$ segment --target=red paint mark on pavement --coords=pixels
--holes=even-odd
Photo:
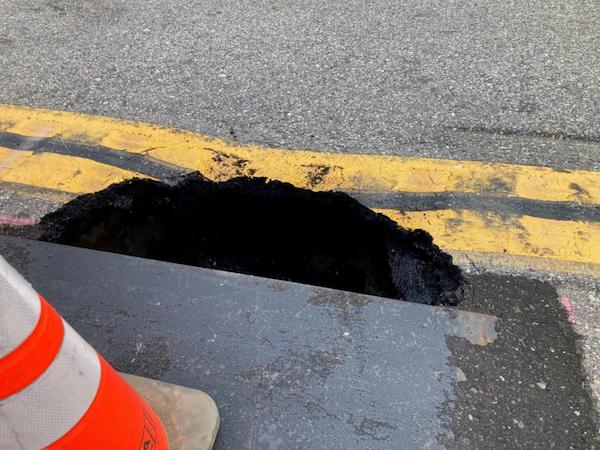
[[[0,224],[4,225],[15,226],[25,226],[32,225],[36,223],[36,219],[29,217],[21,217],[6,215],[0,215]]]
[[[574,313],[573,312],[573,306],[571,302],[567,296],[562,296],[561,301],[561,303],[565,309],[567,313],[567,317],[568,321],[573,322],[575,321]]]

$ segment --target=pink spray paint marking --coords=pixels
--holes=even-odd
[[[4,225],[13,226],[26,226],[35,224],[36,220],[34,218],[26,217],[21,217],[6,215],[0,215],[0,224]]]
[[[567,296],[562,296],[561,301],[561,303],[565,309],[567,313],[567,318],[569,322],[574,322],[575,318],[573,310],[573,306],[571,302]]]

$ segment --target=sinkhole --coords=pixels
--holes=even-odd
[[[213,182],[193,173],[171,184],[151,180],[135,179],[113,185],[99,192],[78,197],[41,219],[42,240],[134,256],[302,283],[433,305],[457,305],[463,297],[463,279],[460,269],[452,263],[452,258],[437,247],[427,231],[403,229],[384,215],[378,214],[342,192],[318,192],[297,188],[290,184],[258,178],[237,178],[223,182]]]

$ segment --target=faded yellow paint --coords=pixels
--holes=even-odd
[[[18,151],[2,147],[0,147],[0,179],[6,173],[12,169],[20,163],[23,159],[28,157],[32,155],[32,152],[28,151]]]
[[[525,216],[503,217],[493,213],[483,213],[467,210],[450,210],[407,212],[386,209],[377,211],[388,216],[404,227],[425,229],[432,235],[436,244],[449,251],[469,251],[506,254],[596,264],[600,264],[600,222],[565,221]]]
[[[112,184],[128,179],[141,176],[139,174],[83,158],[67,156],[49,153],[36,153],[11,150],[0,148],[0,181],[22,184],[71,193],[87,193],[101,190]],[[2,164],[10,158],[14,158],[10,168],[3,168]]]
[[[542,201],[568,201],[586,204],[600,204],[600,173],[581,170],[568,171],[534,166],[466,161],[443,160],[305,151],[294,151],[235,144],[204,135],[161,127],[106,118],[4,105],[0,105],[0,130],[32,137],[52,137],[89,145],[100,145],[113,149],[144,154],[157,160],[202,172],[208,178],[219,181],[242,175],[260,176],[289,182],[297,186],[321,190],[346,190],[380,192],[409,192],[424,193],[447,192],[480,193],[502,196],[513,196]]]
[[[600,173],[580,170],[568,171],[534,166],[479,162],[442,160],[304,151],[294,151],[235,144],[200,134],[114,119],[4,105],[0,105],[0,130],[34,138],[52,138],[141,154],[153,159],[184,168],[199,171],[212,180],[221,181],[240,175],[260,176],[289,182],[297,186],[320,190],[340,190],[383,194],[397,192],[429,193],[452,192],[483,194],[493,196],[515,196],[540,201],[566,201],[592,205],[600,204]],[[395,210],[381,210],[404,227],[425,229],[433,235],[436,243],[455,255],[511,255],[527,264],[544,260],[562,264],[579,273],[600,274],[600,223],[555,220],[524,216],[502,216],[465,210],[449,210],[401,213]],[[0,181],[75,194],[98,191],[113,183],[141,175],[86,159],[49,153],[37,153],[0,148]]]

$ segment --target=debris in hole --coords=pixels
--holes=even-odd
[[[42,240],[160,260],[261,276],[435,305],[456,305],[463,297],[463,281],[460,269],[452,263],[452,258],[433,244],[431,236],[424,231],[403,229],[390,219],[367,208],[346,194],[338,192],[315,192],[298,188],[286,183],[256,178],[238,178],[220,183],[210,181],[197,174],[192,174],[173,185],[150,180],[131,180],[113,185],[102,191],[78,197],[41,220]]]

